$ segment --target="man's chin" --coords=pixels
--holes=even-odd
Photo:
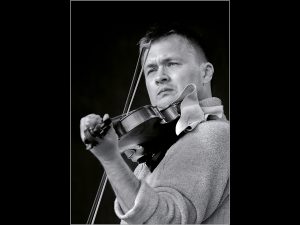
[[[174,100],[174,96],[170,96],[166,97],[157,102],[156,106],[161,110],[162,109],[166,108],[171,104],[173,103],[175,99]]]

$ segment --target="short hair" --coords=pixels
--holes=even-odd
[[[157,23],[151,26],[146,33],[144,37],[141,38],[138,44],[139,44],[139,51],[141,52],[143,48],[149,46],[149,42],[154,42],[159,39],[170,36],[170,35],[175,34],[176,34],[185,38],[206,61],[208,60],[206,52],[207,47],[203,37],[200,33],[198,33],[193,29],[185,24],[175,22],[173,23],[167,23],[169,24],[163,23],[157,24]]]

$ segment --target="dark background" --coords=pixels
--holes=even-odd
[[[69,224],[70,219],[75,223],[85,223],[102,173],[102,168],[90,154],[85,151],[79,139],[79,120],[81,116],[92,111],[102,113],[102,109],[116,115],[121,112],[113,107],[123,108],[127,92],[112,99],[110,94],[117,95],[100,82],[96,85],[98,89],[92,90],[94,78],[91,71],[96,70],[92,62],[97,62],[99,70],[110,66],[108,73],[99,73],[98,77],[108,82],[120,64],[128,58],[116,58],[125,54],[117,43],[125,40],[132,44],[132,61],[124,71],[115,75],[120,79],[132,73],[137,57],[136,42],[139,38],[138,34],[150,21],[175,18],[189,20],[207,33],[215,49],[214,65],[216,69],[214,92],[215,96],[221,97],[225,106],[225,112],[229,115],[228,94],[229,90],[228,73],[228,3],[214,2],[208,3],[202,2],[100,3],[82,3],[72,2],[72,86],[70,82],[70,1],[32,2],[12,2],[5,1],[3,6],[2,43],[3,61],[1,110],[2,116],[2,164],[1,182],[3,223],[8,222],[38,224]],[[299,83],[294,61],[298,60],[294,55],[297,44],[298,7],[290,2],[259,3],[236,1],[230,3],[230,65],[230,73],[231,179],[230,183],[231,195],[231,224],[258,221],[262,223],[292,223],[299,210],[293,206],[295,202],[295,194],[300,191],[296,181],[299,161],[297,155],[298,133],[294,132],[297,114],[294,110]],[[113,195],[108,188],[105,193],[104,206],[101,208],[96,223],[119,223],[112,210]],[[119,33],[123,39],[115,40],[106,53],[96,50],[108,48],[108,43],[97,42]],[[92,50],[107,59],[104,63],[97,61],[88,50]],[[111,99],[110,103],[120,101],[121,105],[108,103],[103,97],[103,91]],[[69,139],[70,122],[72,127],[71,143]],[[105,65],[118,61],[117,66]],[[123,89],[127,89],[130,78],[126,82]],[[124,27],[127,23],[134,26]],[[113,55],[113,48],[118,54]],[[70,89],[72,88],[70,105]],[[72,156],[70,159],[70,143]],[[100,27],[106,28],[105,33]],[[70,121],[70,107],[72,112]],[[79,4],[90,5],[85,7]]]
[[[201,33],[209,45],[207,54],[210,62],[214,65],[215,71],[213,82],[213,96],[221,98],[224,105],[225,114],[229,119],[229,2],[77,2],[71,2],[71,153],[71,224],[86,223],[103,171],[102,167],[96,158],[86,150],[80,139],[79,130],[79,119],[90,113],[103,114],[108,113],[112,116],[120,115],[123,109],[138,56],[138,42],[149,26],[155,22],[177,21],[187,23]],[[119,223],[119,219],[115,215],[113,208],[114,195],[108,183],[103,197],[95,223]],[[142,80],[133,103],[132,109],[145,105],[150,103]],[[135,166],[127,160],[131,168]]]

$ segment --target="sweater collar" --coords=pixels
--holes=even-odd
[[[179,97],[175,102],[181,101],[180,108],[181,114],[180,118],[177,123],[175,129],[176,135],[180,135],[183,132],[189,132],[193,130],[198,124],[207,120],[208,120],[209,116],[213,116],[220,119],[225,118],[222,103],[220,99],[216,97],[212,97],[204,99],[200,101],[198,99],[196,85],[194,84],[189,84],[184,89]]]

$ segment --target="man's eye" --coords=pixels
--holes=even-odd
[[[166,65],[169,66],[174,66],[179,64],[175,62],[174,62],[170,62]]]
[[[154,67],[153,69],[149,69],[147,72],[147,76],[148,75],[155,71]]]

